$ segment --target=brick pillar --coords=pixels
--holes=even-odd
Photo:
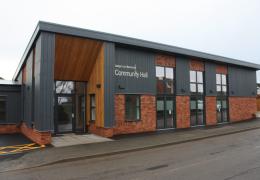
[[[176,96],[176,120],[177,128],[189,128],[190,126],[190,97],[188,96]]]
[[[209,96],[205,97],[205,104],[206,108],[205,106],[206,114],[206,125],[216,125],[217,123],[216,105],[216,97],[212,96]]]
[[[255,114],[257,110],[256,97],[229,97],[229,112],[230,122],[234,122],[246,120],[253,118],[254,118],[254,112]]]

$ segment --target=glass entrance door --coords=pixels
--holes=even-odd
[[[86,108],[86,98],[85,94],[86,90],[86,83],[84,82],[62,81],[57,81],[55,82],[56,90],[56,97],[55,101],[56,106],[55,117],[55,133],[75,132],[80,133],[85,132],[86,130],[85,120],[86,116],[85,110]]]
[[[165,96],[167,97],[157,97],[157,129],[162,129],[175,128],[175,124],[174,107],[174,102],[173,97],[169,97]]]
[[[57,131],[58,133],[71,132],[73,131],[73,127],[74,111],[74,106],[73,108],[74,101],[72,96],[58,96],[57,99]]]

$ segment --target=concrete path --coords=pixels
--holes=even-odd
[[[223,126],[217,126],[213,128],[198,128],[187,130],[170,131],[166,132],[155,133],[151,133],[143,135],[125,136],[127,137],[119,138],[114,141],[97,143],[93,144],[88,144],[73,146],[58,148],[46,148],[42,150],[32,152],[25,155],[17,159],[8,161],[0,162],[0,173],[2,172],[28,168],[44,166],[64,162],[73,161],[92,158],[99,157],[116,154],[129,152],[138,151],[166,146],[204,139],[247,131],[255,129],[260,129],[260,119],[253,120],[241,123],[227,124]]]
[[[92,134],[85,134],[81,135],[75,134],[65,134],[61,136],[57,136],[52,138],[52,142],[51,144],[55,147],[64,147],[68,146],[84,144],[88,144],[100,142],[112,141],[112,139],[106,138]]]

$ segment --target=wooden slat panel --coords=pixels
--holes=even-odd
[[[76,37],[68,36],[57,34],[56,37],[56,42],[55,47],[56,45],[55,60],[55,67],[54,76],[56,80],[67,80],[84,81],[88,81],[89,78],[96,59],[102,45],[102,42],[93,40]]]
[[[87,99],[87,111],[86,109],[87,115],[87,122],[89,122],[90,118],[90,94],[95,94],[96,98],[96,118],[95,125],[98,127],[104,127],[104,48],[103,45],[99,52],[98,56],[96,60],[95,65],[91,73],[90,78],[88,82],[87,93],[88,94]],[[99,88],[97,88],[96,84],[100,84],[102,86]]]

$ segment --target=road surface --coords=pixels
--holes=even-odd
[[[260,180],[260,130],[253,130],[241,133],[213,138],[192,142],[136,152],[121,154],[99,158],[90,159],[64,163],[43,167],[4,173],[0,173],[0,180],[32,180],[36,179],[49,180],[83,180],[87,179],[94,180],[108,180],[112,179],[135,180],[141,180],[145,179],[150,180],[156,179],[161,180],[167,179],[172,180],[246,180]]]

